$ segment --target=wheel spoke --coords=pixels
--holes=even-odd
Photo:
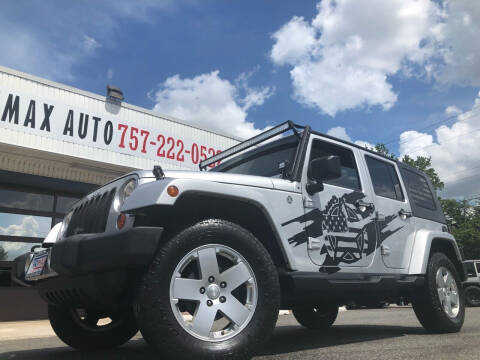
[[[459,305],[459,297],[457,292],[456,291],[452,291],[451,296],[450,294],[451,303],[455,306]]]
[[[219,273],[218,260],[217,262],[216,252],[215,248],[205,248],[207,249],[202,249],[198,251],[198,258],[200,269],[202,279],[206,279],[210,276],[218,277]]]
[[[225,316],[226,316],[238,326],[240,326],[246,321],[250,314],[250,310],[247,308],[235,298],[232,296],[230,296],[225,303],[221,305],[220,309]]]
[[[242,262],[241,262],[228,269],[221,274],[222,281],[226,281],[229,291],[232,291],[247,281],[252,277],[246,265]]]
[[[443,307],[443,305],[446,300],[446,296],[443,288],[438,288],[437,290],[440,302],[442,305]]]
[[[450,296],[446,296],[446,298],[444,304],[445,312],[446,310],[447,314],[452,314],[452,306]]]
[[[208,307],[205,303],[200,303],[195,314],[193,319],[192,330],[198,334],[205,337],[209,337],[211,329],[215,320],[217,309],[214,307]]]
[[[451,284],[455,282],[454,281],[453,276],[449,273],[451,272],[447,272],[445,275],[445,284],[447,287],[453,285]]]
[[[202,286],[203,282],[200,280],[181,278],[175,278],[173,285],[173,291],[172,296],[177,299],[192,300],[200,300],[201,296],[200,289]]]
[[[442,270],[440,268],[437,272],[436,277],[437,287],[445,287],[445,281]]]

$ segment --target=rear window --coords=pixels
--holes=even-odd
[[[434,198],[429,186],[428,182],[425,177],[419,174],[413,172],[406,169],[404,173],[404,177],[408,186],[410,190],[411,197],[416,206],[421,207],[425,209],[431,210],[435,210],[436,206]]]
[[[366,161],[376,195],[400,201],[404,201],[404,197],[395,167],[391,164],[366,155]]]

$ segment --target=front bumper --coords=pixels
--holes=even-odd
[[[159,244],[163,229],[158,227],[135,227],[126,231],[113,234],[86,234],[74,235],[57,242],[51,249],[51,254],[49,266],[58,276],[70,277],[125,268],[132,266],[145,265],[149,264],[153,257]],[[15,282],[26,284],[25,273],[25,266],[29,253],[15,259],[12,269],[12,277]],[[44,274],[34,278],[29,280],[39,280],[45,278]]]

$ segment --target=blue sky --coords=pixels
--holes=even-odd
[[[420,0],[367,0],[360,5],[353,0],[323,1],[247,1],[195,0],[70,2],[58,1],[5,1],[0,16],[0,43],[4,50],[0,56],[0,64],[103,95],[107,82],[123,88],[127,102],[224,131],[232,130],[236,135],[249,136],[269,126],[290,119],[353,141],[372,144],[384,141],[395,153],[432,156],[434,164],[447,184],[445,195],[461,197],[480,193],[476,175],[480,173],[480,156],[477,151],[480,101],[475,105],[480,88],[480,47],[478,40],[480,21],[480,4],[475,0],[442,1]]]

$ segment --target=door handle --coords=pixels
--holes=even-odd
[[[401,217],[404,219],[412,217],[412,212],[406,211],[403,209],[401,209],[398,213],[400,216]]]
[[[373,203],[365,202],[362,200],[356,200],[354,204],[361,212],[365,212],[367,210],[374,210],[374,205]]]
[[[384,245],[381,245],[381,252],[382,256],[387,256],[391,254],[391,251],[389,247]]]

